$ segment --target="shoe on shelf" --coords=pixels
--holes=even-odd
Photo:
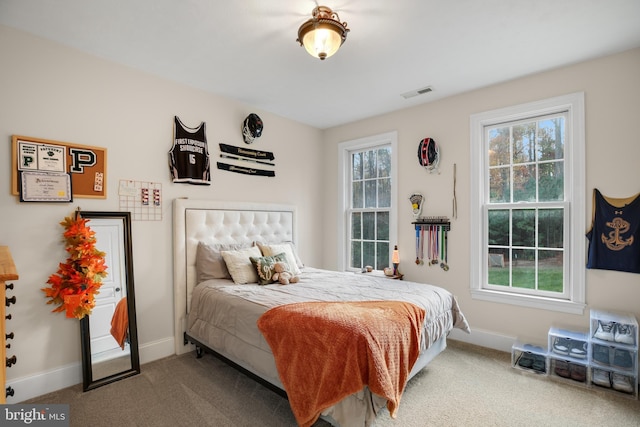
[[[534,361],[533,356],[531,353],[527,352],[523,352],[519,358],[517,364],[522,367],[524,368],[531,369]]]
[[[616,348],[614,352],[613,362],[613,366],[619,368],[628,370],[632,368],[633,364],[633,360],[630,352],[627,350]]]
[[[594,362],[604,365],[611,365],[610,356],[610,349],[609,347],[597,344],[593,344],[592,356]]]
[[[558,360],[556,360],[555,365],[555,373],[561,377],[570,378],[571,376],[570,370],[569,363],[564,361]]]
[[[585,359],[587,355],[587,343],[583,341],[573,341],[571,344],[570,354],[568,354],[572,357],[581,359]]]
[[[612,386],[611,381],[611,377],[610,372],[599,369],[594,368],[592,372],[592,382],[599,386],[610,388]]]
[[[554,341],[553,347],[552,350],[553,352],[562,355],[569,355],[570,346],[571,344],[571,340],[567,338],[557,337],[556,337]]]
[[[598,319],[598,327],[595,332],[593,336],[598,339],[614,342],[615,322],[603,322]]]
[[[586,380],[586,366],[576,364],[572,363],[569,363],[570,369],[570,375],[571,379],[576,380],[574,381],[585,382]]]
[[[533,355],[533,362],[532,366],[531,366],[533,370],[543,373],[546,372],[546,357],[541,355]]]
[[[612,385],[615,390],[622,391],[628,393],[634,393],[634,388],[632,384],[632,380],[631,377],[622,374],[616,373],[612,373]]]
[[[621,324],[617,324],[614,338],[615,342],[633,345],[635,344],[635,331],[633,325]]]

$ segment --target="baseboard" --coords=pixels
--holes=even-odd
[[[17,403],[61,389],[82,383],[82,364],[79,362],[60,367],[52,370],[38,373],[29,376],[6,381],[6,386],[11,387],[14,391],[14,395],[6,398],[7,404]]]
[[[492,332],[474,329],[473,328],[470,334],[458,329],[454,329],[450,333],[448,337],[450,339],[480,346],[510,353],[513,344],[516,340],[516,338],[497,334]]]
[[[143,364],[151,362],[175,354],[174,341],[174,337],[168,337],[153,342],[140,345],[139,348],[140,363]]]
[[[14,388],[14,396],[8,396],[6,400],[8,404],[18,403],[62,389],[82,383],[82,366],[80,361],[51,370],[7,381],[6,386]],[[175,353],[173,336],[149,343],[139,345],[139,353],[141,365],[166,357],[173,355]]]

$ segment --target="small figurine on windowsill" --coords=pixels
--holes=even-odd
[[[386,277],[390,279],[393,279],[402,280],[404,275],[397,270],[394,272],[393,268],[388,267],[383,269],[383,272]]]

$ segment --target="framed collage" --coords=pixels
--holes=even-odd
[[[82,198],[106,198],[106,182],[107,152],[106,148],[83,145],[16,135],[12,135],[12,169],[11,194],[21,197],[21,201],[71,202],[73,197]]]

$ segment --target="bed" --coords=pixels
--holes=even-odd
[[[176,355],[195,350],[199,358],[203,352],[211,353],[289,399],[299,425],[311,425],[319,416],[333,424],[345,427],[353,425],[370,425],[381,408],[387,406],[392,411],[396,411],[404,384],[445,349],[447,333],[455,327],[469,332],[469,326],[453,295],[439,287],[405,281],[391,281],[384,277],[369,273],[335,272],[305,266],[297,253],[297,219],[295,207],[290,205],[208,201],[204,200],[175,199],[173,220],[175,328]],[[375,315],[368,315],[378,323],[384,322],[377,313],[410,319],[410,322],[398,322],[399,333],[409,338],[385,340],[408,342],[401,350],[403,364],[400,370],[406,374],[398,381],[400,389],[396,399],[374,384],[361,379],[335,381],[350,375],[328,375],[327,370],[318,369],[322,377],[292,384],[284,370],[294,371],[295,364],[291,360],[283,361],[283,354],[273,341],[275,336],[290,340],[298,336],[308,341],[308,333],[323,332],[323,328],[314,326],[307,332],[298,332],[301,325],[316,325],[307,320],[284,321],[274,315],[305,316],[309,309],[340,316],[342,325],[345,313],[372,313],[372,309],[378,309]],[[337,382],[359,387],[358,381],[365,385],[346,394],[331,396],[320,404],[322,409],[313,408],[310,415],[301,415],[300,404],[316,400],[316,391],[300,396],[299,384],[304,385],[302,393],[307,393],[308,384],[327,383],[332,391]],[[285,260],[300,279],[298,283],[287,285],[273,283],[258,275],[265,261]],[[286,332],[272,333],[273,327],[298,325]],[[310,358],[315,351],[292,352]],[[316,352],[326,352],[315,338],[313,348],[318,342]],[[406,333],[412,324],[417,333]],[[288,341],[281,344],[286,348],[292,344]],[[393,329],[382,324],[380,330]],[[337,334],[328,329],[324,335]],[[335,358],[343,357],[339,349]],[[252,260],[247,267],[247,257]]]

